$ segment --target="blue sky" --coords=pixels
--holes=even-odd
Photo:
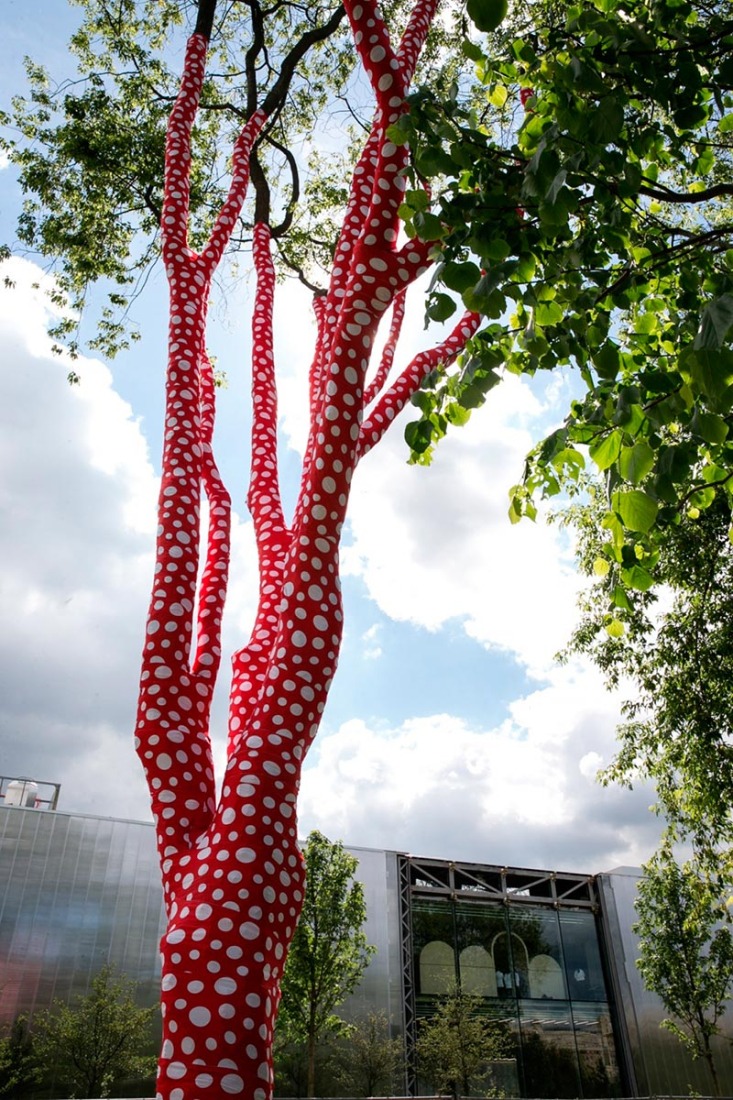
[[[577,585],[570,548],[559,530],[540,524],[509,525],[506,490],[520,477],[524,452],[561,414],[569,395],[567,379],[549,379],[531,385],[510,377],[463,429],[446,440],[430,470],[408,467],[399,423],[364,461],[356,476],[343,556],[346,632],[340,665],[319,738],[306,765],[301,802],[301,830],[316,827],[351,844],[499,863],[597,871],[644,858],[653,846],[656,826],[648,810],[651,792],[601,789],[594,772],[611,758],[619,701],[608,698],[593,671],[578,665],[561,668],[552,659],[572,628]],[[139,652],[151,569],[156,471],[160,448],[166,320],[164,279],[158,271],[135,309],[144,340],[109,365],[92,358],[80,363],[81,385],[72,389],[65,382],[66,366],[48,352],[46,300],[32,285],[40,276],[28,258],[16,256],[7,268],[17,287],[0,293],[0,555],[0,772],[61,781],[63,810],[147,818],[146,794],[131,742]],[[235,501],[234,563],[225,641],[229,652],[246,638],[255,595],[254,552],[246,510],[248,281],[245,275],[214,308],[210,345],[230,379],[220,398],[216,446],[220,467]],[[23,87],[21,56],[29,52],[59,79],[71,75],[65,42],[79,12],[63,0],[4,0],[0,20],[0,108]],[[289,283],[280,289],[277,359],[281,372],[281,431],[286,495],[294,492],[304,432],[303,381],[313,334],[307,295]],[[12,166],[0,170],[0,239],[12,243],[20,196]],[[418,287],[399,360],[439,337],[423,333]],[[218,731],[224,727],[225,683],[214,715]]]

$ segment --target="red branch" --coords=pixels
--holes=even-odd
[[[370,383],[365,391],[363,403],[364,409],[368,407],[381,391],[387,379],[392,367],[397,346],[403,323],[405,311],[405,292],[400,292],[394,300],[392,319],[389,334],[384,346],[379,366],[374,378]]]
[[[442,343],[432,349],[421,352],[414,358],[393,385],[383,396],[375,409],[361,427],[358,454],[359,460],[373,448],[413,394],[418,390],[424,377],[439,364],[450,364],[461,351],[479,326],[481,318],[479,314],[466,312],[450,334]]]

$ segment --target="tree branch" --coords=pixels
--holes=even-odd
[[[655,182],[654,188],[644,183],[640,187],[640,193],[664,202],[680,204],[705,202],[722,195],[733,196],[733,185],[722,183],[698,192],[676,192],[659,183]],[[641,178],[646,181],[646,176]]]
[[[340,5],[334,12],[328,22],[321,27],[305,33],[282,62],[280,73],[277,80],[266,96],[262,106],[268,116],[273,115],[275,111],[284,101],[289,89],[290,84],[298,63],[312,46],[329,38],[337,29],[345,14],[344,8]]]
[[[216,0],[199,0],[197,18],[194,33],[202,36],[210,41],[211,36],[216,6]]]

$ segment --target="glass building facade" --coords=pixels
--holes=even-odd
[[[404,1036],[408,1054],[406,1093],[411,1096],[432,1091],[418,1076],[414,1053],[421,1021],[434,1013],[442,997],[456,984],[479,996],[479,1011],[510,1034],[513,1055],[493,1067],[495,1088],[506,1096],[580,1097],[684,1095],[692,1088],[704,1096],[711,1090],[701,1063],[693,1063],[676,1038],[658,1027],[665,1014],[659,1001],[645,990],[634,965],[638,952],[632,930],[637,872],[624,869],[597,877],[417,858],[390,851],[353,848],[367,903],[366,936],[377,949],[358,989],[340,1011],[348,1018],[381,1011]],[[151,824],[77,815],[21,805],[0,805],[0,1025],[86,992],[102,965],[111,963],[136,982],[141,1005],[158,1001],[158,942],[163,929],[163,909],[153,829]],[[719,1040],[718,1067],[724,1092],[733,1096],[733,1047],[728,1033]]]
[[[543,873],[421,860],[406,860],[406,872],[409,877],[412,988],[407,990],[414,1003],[414,1030],[417,1035],[420,1020],[433,1015],[442,997],[457,985],[479,997],[482,1012],[510,1032],[515,1050],[516,1089],[521,1095],[533,1097],[600,1097],[620,1095],[622,1085],[616,1048],[610,998],[599,935],[598,906],[591,879],[584,876],[553,876]],[[511,1083],[504,1066],[503,1090]]]

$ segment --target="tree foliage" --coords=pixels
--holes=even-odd
[[[90,993],[72,1003],[58,1003],[38,1021],[36,1033],[36,1049],[39,1063],[47,1068],[53,1067],[56,1081],[86,1097],[102,1096],[116,1082],[126,1078],[152,1076],[156,1059],[147,1052],[153,1040],[152,1025],[158,1007],[141,1008],[134,999],[134,983],[116,975],[110,967],[104,967],[93,980]]]
[[[365,1097],[401,1095],[404,1084],[397,1079],[404,1062],[404,1043],[401,1037],[392,1037],[389,1020],[382,1012],[370,1012],[350,1024],[347,1035],[342,1039],[336,1053],[336,1078],[340,1086],[339,1095]]]
[[[564,422],[529,455],[523,481],[511,491],[510,517],[534,516],[536,495],[553,495],[576,482],[589,456],[606,480],[607,557],[624,568],[621,589],[633,592],[647,588],[655,577],[657,533],[710,505],[718,493],[728,494],[733,451],[729,430],[733,377],[733,287],[731,133],[733,21],[729,5],[696,0],[579,0],[566,6],[545,3],[521,9],[493,36],[468,35],[462,47],[485,94],[480,111],[456,83],[452,96],[440,98],[426,86],[412,97],[412,111],[393,129],[393,138],[410,142],[413,170],[402,211],[408,233],[436,241],[442,263],[428,305],[429,316],[450,317],[457,297],[487,319],[464,358],[454,368],[435,372],[415,401],[422,415],[405,432],[415,461],[429,461],[433,447],[451,424],[462,424],[506,372],[528,375],[569,365],[577,374],[577,395]],[[430,178],[434,198],[429,209],[421,179]]]
[[[302,913],[291,944],[282,981],[282,995],[277,1029],[283,1039],[304,1042],[308,1050],[308,1096],[314,1096],[316,1049],[318,1042],[330,1034],[338,1034],[346,1026],[333,1012],[356,987],[375,949],[369,945],[362,929],[366,916],[363,886],[353,878],[359,862],[338,842],[332,843],[318,831],[312,831],[304,848],[306,872],[306,891]]]
[[[601,521],[604,503],[595,490],[590,506],[576,505],[565,517],[579,536],[579,565],[594,581],[582,598],[582,616],[568,651],[588,655],[605,676],[609,687],[624,687],[623,720],[618,729],[619,748],[615,760],[603,774],[604,782],[616,781],[629,786],[639,779],[655,783],[661,811],[673,837],[693,837],[698,847],[720,852],[733,843],[730,814],[733,797],[733,698],[730,687],[733,670],[733,546],[728,536],[732,515],[726,498],[721,496],[696,518],[684,517],[680,524],[670,529],[658,553],[657,574],[665,589],[649,590],[609,612],[608,603],[618,598],[623,566],[608,559],[606,533]]]
[[[712,1038],[720,1032],[720,1023],[733,982],[733,940],[727,906],[716,869],[712,873],[695,861],[676,863],[670,844],[666,842],[644,869],[636,900],[638,920],[634,928],[640,939],[640,956],[637,965],[647,988],[658,994],[670,1016],[661,1024],[681,1040],[695,1059],[702,1058],[708,1066],[715,1095],[721,1095],[711,1043]]]
[[[20,1015],[15,1018],[7,1034],[0,1037],[0,1096],[24,1096],[40,1078],[40,1070],[33,1037],[30,1032],[27,1017]]]
[[[7,136],[0,143],[16,169],[25,199],[13,246],[49,264],[57,277],[59,303],[68,298],[73,309],[57,324],[52,333],[75,354],[80,344],[78,320],[92,286],[100,281],[108,297],[87,344],[109,357],[139,336],[129,310],[159,256],[166,120],[177,95],[180,59],[170,47],[171,35],[195,28],[198,0],[72,0],[82,11],[81,23],[68,44],[77,72],[60,81],[31,59],[26,60],[28,93],[16,96],[0,118]],[[274,106],[252,156],[253,201],[243,211],[228,246],[230,258],[251,247],[253,221],[268,223],[282,263],[313,287],[330,266],[357,146],[368,127],[363,92],[355,83],[356,61],[342,6],[321,2],[304,5],[289,1],[266,7],[257,2],[220,5],[212,31],[209,68],[193,138],[189,241],[195,249],[206,239],[228,188],[231,149],[244,121],[270,96]],[[458,39],[452,18],[437,26],[423,60],[437,84],[447,81],[456,52],[445,47]],[[388,17],[404,21],[410,8],[403,0],[392,0],[386,7]]]
[[[484,1006],[482,997],[455,988],[442,1002],[433,1017],[421,1022],[416,1048],[420,1073],[439,1094],[447,1094],[454,1097],[474,1095],[486,1088],[491,1079],[490,1061],[510,1057],[514,1052],[514,1044],[505,1024],[487,1018],[480,1013]]]

